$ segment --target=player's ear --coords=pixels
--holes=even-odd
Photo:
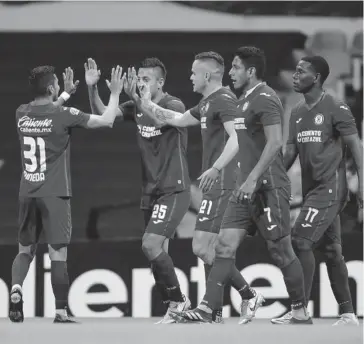
[[[211,78],[211,73],[209,72],[205,72],[205,80],[209,81]]]
[[[255,67],[252,67],[248,68],[248,73],[249,77],[251,77],[255,74],[253,73],[256,73],[256,68]]]
[[[163,87],[165,83],[165,79],[163,78],[159,78],[158,83],[161,89]]]
[[[49,95],[53,95],[51,94],[55,93],[55,89],[53,85],[49,85],[47,88],[47,92]]]

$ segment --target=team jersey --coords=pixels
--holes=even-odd
[[[266,145],[266,138],[263,127],[278,124],[282,126],[283,112],[283,108],[280,100],[275,91],[263,82],[256,87],[252,92],[245,97],[243,95],[238,101],[238,114],[235,123],[235,129],[238,135],[239,147],[239,159],[240,171],[238,181],[239,186],[243,183],[257,164]],[[259,179],[257,183],[257,188],[270,189],[289,185],[290,182],[283,164],[283,154],[281,149],[272,163]]]
[[[133,101],[129,101],[120,105],[124,120],[133,120],[137,125],[138,130],[137,135],[137,141],[141,153],[142,173],[142,193],[146,195],[157,195],[172,192],[177,192],[189,188],[190,182],[187,161],[187,129],[168,126],[164,126],[156,129],[154,120],[139,110]],[[164,108],[183,113],[185,108],[181,100],[166,93],[164,97],[157,104]]]
[[[294,144],[297,146],[302,172],[302,192],[305,200],[308,200],[312,205],[324,203],[336,200],[344,200],[347,194],[347,189],[345,163],[345,148],[340,136],[356,134],[357,130],[354,118],[348,106],[344,103],[325,93],[322,98],[312,109],[308,109],[306,103],[302,101],[293,108],[290,120],[289,138],[286,144]]]
[[[234,121],[237,114],[237,102],[236,97],[228,88],[222,87],[207,97],[202,99],[198,105],[189,110],[192,116],[199,120],[201,124],[201,130],[203,150],[202,159],[202,172],[204,172],[212,167],[215,162],[220,156],[224,149],[229,136],[224,127],[224,123],[230,121]],[[214,187],[217,189],[233,189],[236,181],[236,168],[237,162],[234,158],[221,172],[218,180]]]
[[[72,196],[70,168],[70,136],[72,127],[86,127],[90,116],[74,108],[56,106],[52,103],[44,105],[33,105],[30,103],[21,105],[16,112],[16,120],[18,136],[20,141],[22,168],[22,174],[19,193],[20,197],[46,197],[51,196],[68,197]]]

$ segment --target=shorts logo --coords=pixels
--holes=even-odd
[[[199,219],[200,222],[203,222],[210,219],[208,217],[204,217]]]
[[[246,102],[245,102],[242,108],[242,112],[246,111],[249,105],[249,101],[248,101]]]
[[[314,123],[317,125],[321,125],[324,121],[324,116],[320,113],[316,115],[314,119]]]
[[[157,220],[153,220],[154,225],[155,224],[158,224],[163,222],[164,221],[159,219]]]
[[[138,118],[139,116],[139,118],[143,116],[143,114],[142,113],[138,113],[137,116]]]
[[[301,224],[301,225],[303,228],[312,227],[312,225],[307,223],[303,223],[305,224]]]
[[[267,227],[267,230],[270,231],[276,227],[278,226],[276,225],[272,225],[269,227]]]
[[[204,116],[207,112],[209,108],[209,103],[208,101],[205,105],[201,106],[200,112],[201,116]]]

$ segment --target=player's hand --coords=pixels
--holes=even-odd
[[[100,70],[97,69],[97,65],[95,61],[91,58],[88,58],[87,62],[84,64],[85,72],[85,79],[86,83],[88,86],[92,86],[97,84],[100,78],[101,73]]]
[[[79,84],[79,80],[76,80],[74,83],[74,73],[71,67],[67,67],[64,72],[63,74],[64,90],[66,92],[70,95],[74,94],[76,91]]]
[[[124,86],[125,78],[126,80],[126,75],[124,72],[124,76],[122,73],[123,69],[119,65],[115,68],[112,68],[111,75],[111,81],[107,80],[106,81],[107,85],[111,92],[111,94],[114,94],[119,95],[122,91]]]
[[[247,201],[251,201],[255,190],[256,189],[257,181],[252,178],[250,178],[248,177],[244,183],[242,185],[237,191],[234,191],[234,194],[240,202]]]
[[[211,168],[207,170],[196,180],[200,180],[199,188],[205,193],[209,191],[213,186],[217,179],[219,175],[219,171],[215,168]]]
[[[147,106],[150,104],[151,100],[151,95],[150,86],[147,84],[142,84],[139,88],[140,93],[141,95],[141,99],[142,105]]]
[[[134,67],[130,68],[128,68],[128,73],[124,83],[124,88],[125,92],[129,97],[135,101],[139,101],[139,97],[136,90],[137,88],[137,78],[136,71]]]

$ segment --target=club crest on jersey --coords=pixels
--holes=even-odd
[[[249,105],[249,101],[248,101],[246,102],[245,102],[242,108],[242,112],[246,111]]]
[[[209,102],[206,103],[206,104],[201,107],[200,112],[201,116],[205,115],[207,112],[209,108]]]
[[[321,125],[324,121],[324,117],[323,114],[320,113],[316,115],[314,119],[314,123],[317,125]]]

